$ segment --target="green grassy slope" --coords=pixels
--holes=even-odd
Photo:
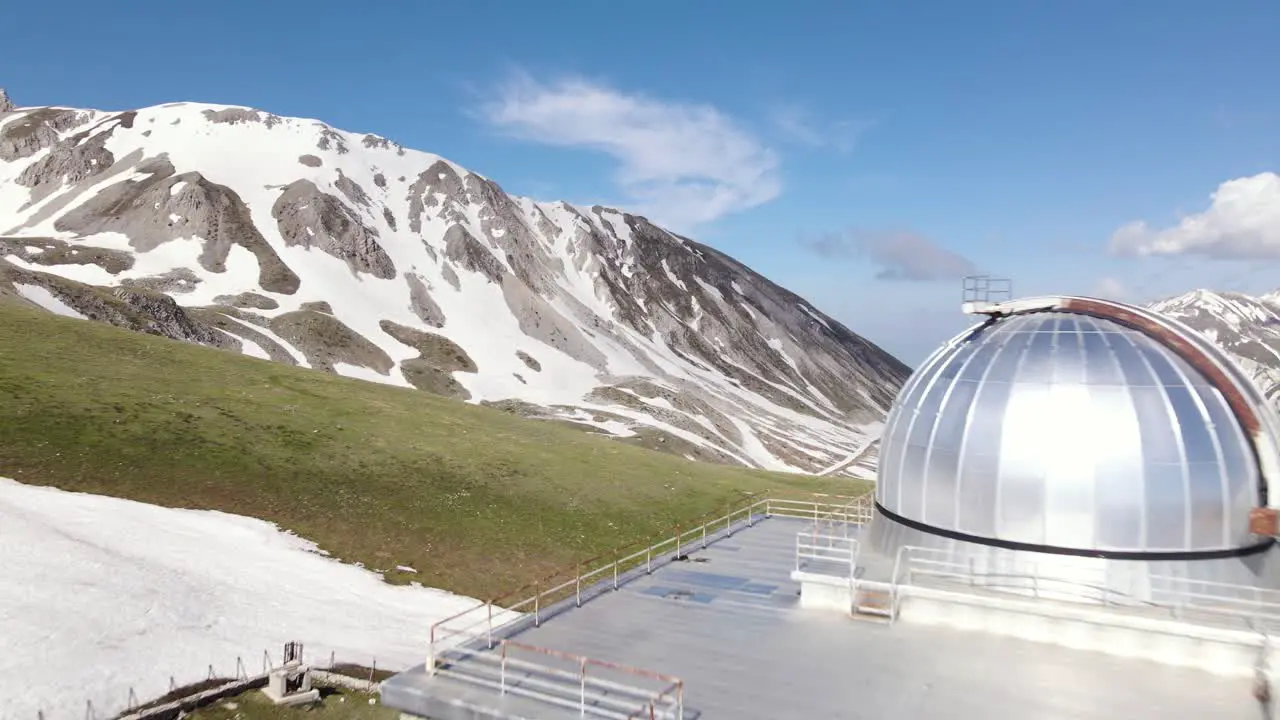
[[[406,564],[421,571],[413,578],[430,585],[487,598],[625,542],[638,540],[743,499],[743,493],[821,491],[852,495],[865,487],[856,481],[824,480],[685,461],[548,422],[531,420],[419,392],[343,378],[31,310],[0,299],[0,473],[25,482],[105,494],[171,506],[216,509],[268,519],[313,540],[338,557],[383,570]]]

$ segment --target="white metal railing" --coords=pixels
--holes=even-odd
[[[1056,557],[1042,562],[1020,556],[1015,562],[1008,556],[992,556],[916,546],[905,546],[898,549],[891,580],[892,614],[896,617],[900,601],[899,587],[917,585],[923,577],[955,582],[975,588],[993,589],[1041,598],[1101,604],[1112,608],[1146,608],[1169,611],[1175,619],[1200,614],[1244,621],[1250,628],[1280,627],[1280,591],[1234,584],[1146,573],[1139,580],[1144,591],[1125,592],[1109,583],[1106,566],[1081,558]]]
[[[673,529],[674,533],[640,549],[635,546],[623,547],[579,564],[571,570],[559,572],[500,598],[481,603],[432,625],[430,629],[427,672],[432,674],[448,670],[442,667],[448,660],[486,658],[480,662],[491,663],[495,646],[514,647],[501,637],[516,624],[530,618],[536,627],[550,608],[571,601],[578,607],[593,590],[617,590],[631,575],[651,573],[656,563],[683,556],[694,549],[704,548],[716,540],[731,536],[738,529],[752,526],[757,520],[772,516],[812,519],[816,525],[824,521],[859,524],[870,520],[870,495],[856,497],[822,496],[823,500],[797,500],[782,498],[759,499],[687,529],[677,524]],[[562,655],[558,651],[522,646],[525,650],[551,657]],[[590,667],[608,667],[610,663],[584,658]],[[509,604],[509,598],[517,598],[531,590],[530,595]],[[659,674],[633,668],[639,673]],[[659,713],[659,703],[651,709]]]
[[[841,577],[855,577],[859,550],[859,543],[857,539],[845,536],[823,535],[808,531],[801,531],[796,535],[796,570],[801,571],[812,567],[812,563],[822,563],[829,567],[839,567],[842,573]],[[847,568],[847,575],[843,574]]]
[[[437,673],[493,689],[503,695],[517,695],[579,711],[581,716],[625,720],[632,718],[656,718],[682,720],[684,709],[684,682],[679,678],[647,670],[503,639],[492,653],[482,648],[459,653],[471,661],[437,669]],[[605,673],[626,676],[630,681],[622,682],[604,677]],[[522,659],[521,654],[537,656],[537,660]],[[647,680],[650,688],[640,684]]]

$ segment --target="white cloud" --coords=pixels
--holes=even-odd
[[[778,108],[772,114],[772,123],[786,140],[812,148],[830,148],[842,153],[847,153],[853,150],[861,136],[874,123],[848,121],[824,122],[802,107],[792,105]]]
[[[1123,300],[1128,294],[1128,290],[1124,282],[1114,277],[1102,277],[1096,284],[1094,290],[1094,295],[1104,299],[1117,300]]]
[[[936,243],[928,238],[914,232],[876,231],[854,228],[842,233],[826,233],[813,237],[802,238],[802,243],[821,257],[829,259],[852,258],[865,258],[879,268],[875,276],[877,280],[927,282],[958,279],[977,272],[976,266],[967,258]]]
[[[1280,257],[1280,174],[1266,172],[1250,177],[1238,178],[1222,183],[1212,195],[1210,207],[1203,212],[1185,217],[1175,226],[1155,231],[1142,221],[1132,222],[1118,229],[1111,238],[1111,251],[1116,254],[1137,256],[1197,254],[1217,259],[1251,260]]]
[[[496,98],[482,107],[485,120],[517,137],[556,146],[585,148],[605,153],[619,161],[615,180],[630,198],[632,209],[676,230],[685,230],[723,216],[768,202],[781,194],[777,155],[728,117],[712,106],[664,101],[628,93],[582,79],[572,78],[544,84],[522,74],[502,87]]]

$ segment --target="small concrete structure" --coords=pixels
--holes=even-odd
[[[288,706],[306,704],[319,700],[319,690],[312,687],[311,669],[302,662],[302,644],[290,642],[285,645],[283,665],[270,670],[267,684],[262,691],[274,704]]]

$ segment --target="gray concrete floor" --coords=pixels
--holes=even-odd
[[[773,517],[690,555],[691,562],[674,562],[516,636],[514,640],[678,676],[685,681],[686,717],[774,720],[876,718],[923,720],[1027,720],[1265,718],[1247,680],[1222,678],[1199,672],[982,633],[853,619],[829,612],[800,610],[798,585],[789,579],[795,564],[795,536],[807,525],[801,521]],[[541,717],[558,717],[552,710]]]

